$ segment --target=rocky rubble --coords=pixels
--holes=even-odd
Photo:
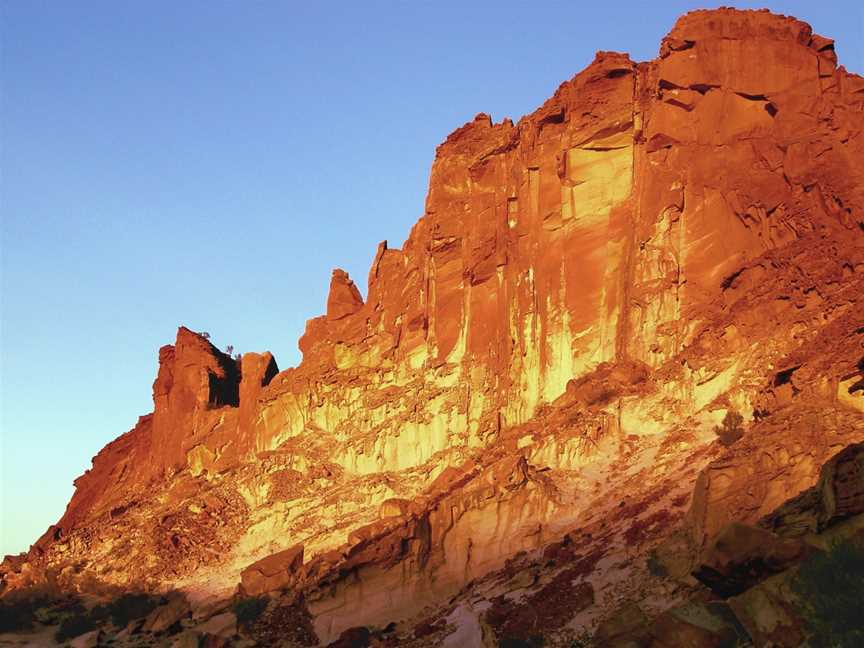
[[[621,608],[599,625],[597,637],[601,646],[706,646],[725,645],[764,646],[798,646],[813,637],[814,623],[821,633],[816,636],[817,645],[854,646],[864,639],[864,624],[849,617],[851,593],[851,610],[857,609],[864,591],[864,505],[848,509],[845,519],[833,518],[817,532],[809,532],[794,540],[778,538],[775,534],[758,527],[735,523],[728,525],[713,539],[710,550],[694,574],[714,591],[717,596],[701,594],[696,598],[663,612],[651,621],[634,602]],[[864,488],[860,472],[850,481],[836,475],[836,466],[864,460],[864,444],[858,443],[847,447],[823,466],[819,483],[811,492],[830,497],[838,490]],[[825,510],[819,499],[805,495],[793,499],[760,523],[768,527],[792,507],[819,518]],[[813,613],[821,606],[829,608],[834,617],[821,618]],[[855,585],[844,590],[844,576]]]
[[[106,591],[182,592],[184,603],[158,613],[144,632],[153,642],[434,646],[573,645],[593,633],[600,645],[713,646],[732,641],[798,646],[808,632],[799,620],[775,632],[763,624],[762,610],[796,620],[785,592],[796,568],[820,554],[818,537],[851,528],[861,512],[861,461],[854,444],[864,441],[864,79],[839,67],[832,43],[798,20],[761,11],[716,10],[689,13],[676,23],[653,62],[636,63],[625,54],[602,52],[531,115],[498,123],[482,112],[447,138],[436,150],[424,212],[400,250],[381,243],[369,273],[366,300],[345,272],[333,271],[325,314],[309,321],[300,343],[303,363],[281,372],[269,352],[232,358],[186,327],[160,353],[151,414],[98,453],[62,517],[25,555],[7,558],[0,568],[4,601],[47,584],[88,597]],[[729,412],[741,413],[742,428],[727,448],[714,431]]]

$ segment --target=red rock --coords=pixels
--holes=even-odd
[[[666,648],[698,648],[705,647],[715,648],[747,641],[749,638],[737,622],[725,604],[721,602],[712,603],[689,603],[666,610],[655,618],[651,624],[649,631],[652,640],[647,645]]]
[[[621,579],[597,591],[645,592],[657,583],[635,569],[664,534],[674,535],[676,575],[698,565],[716,534],[732,521],[755,524],[796,494],[816,487],[820,466],[840,448],[863,440],[864,304],[864,80],[838,66],[833,44],[796,19],[760,12],[723,9],[688,13],[675,24],[654,61],[635,63],[624,53],[602,52],[535,111],[515,123],[481,114],[449,135],[436,151],[424,213],[400,249],[380,244],[368,275],[367,301],[344,271],[334,271],[324,315],[310,319],[300,343],[302,363],[280,373],[270,354],[246,354],[239,363],[184,327],[173,346],[162,347],[152,413],[96,455],[59,523],[43,536],[18,566],[2,568],[7,588],[51,577],[71,587],[108,579],[112,585],[233,587],[238,567],[301,538],[307,539],[308,563],[296,552],[244,570],[244,590],[297,589],[324,644],[351,627],[382,625],[418,614],[431,620],[457,617],[463,630],[480,626],[467,589],[494,593],[496,575],[540,592],[565,571],[584,579]],[[825,498],[824,511],[787,509],[765,523],[785,538],[853,514],[859,507],[856,460],[846,457],[810,497]],[[729,449],[720,448],[710,430],[732,409],[745,416],[747,434]],[[544,552],[553,559],[529,579],[514,574],[564,536],[580,539]],[[677,501],[696,480],[690,512],[679,529]],[[666,616],[666,638],[686,621]],[[715,640],[692,623],[686,633]],[[454,609],[440,607],[467,590]]]
[[[626,642],[631,641],[637,646],[646,643],[647,628],[649,619],[638,605],[632,602],[628,602],[618,608],[611,614],[600,622],[593,637],[595,642],[600,642],[604,645],[626,645]]]
[[[340,269],[333,270],[327,304],[327,318],[331,320],[338,320],[353,314],[362,308],[363,301],[359,291],[346,272]]]
[[[849,446],[833,457],[822,467],[818,488],[822,496],[820,522],[824,527],[837,520],[864,513],[864,444],[855,444]]]
[[[289,549],[268,556],[246,567],[241,574],[241,586],[246,595],[254,596],[290,587],[295,584],[303,566],[303,557],[304,549],[302,545],[298,545]]]
[[[223,407],[237,407],[239,403],[240,372],[234,359],[221,352],[202,336],[180,326],[174,346],[166,346],[159,350],[160,370],[153,387],[154,408],[151,456],[151,469],[173,471],[185,466],[189,440],[182,431],[196,428],[200,420],[212,418],[211,412]]]
[[[254,437],[255,421],[260,410],[259,398],[265,389],[279,372],[278,366],[274,357],[269,352],[261,353],[250,352],[243,354],[241,361],[241,379],[239,387],[239,417],[237,430],[242,436],[238,441],[238,455],[243,449],[258,448]]]
[[[771,575],[781,572],[802,559],[809,553],[802,541],[779,538],[769,531],[740,523],[732,523],[724,528],[713,540],[704,554],[702,562],[693,575],[721,596],[727,597],[739,594]]]
[[[147,616],[142,627],[142,631],[156,633],[156,634],[168,631],[182,620],[191,616],[191,607],[186,597],[178,593],[172,593],[165,604],[158,607]]]
[[[390,498],[381,504],[379,515],[383,518],[392,517],[399,517],[408,514],[410,507],[410,502],[407,500],[399,498]]]
[[[805,405],[799,402],[758,423],[741,439],[703,470],[696,481],[691,507],[687,517],[694,544],[701,551],[722,528],[734,521],[753,524],[780,507],[792,496],[815,486],[820,477],[821,466],[831,458],[833,448],[846,442],[855,441],[864,429],[864,421],[855,413],[840,410],[827,412],[821,405]]]

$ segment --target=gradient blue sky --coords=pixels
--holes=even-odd
[[[516,118],[538,106],[561,83],[589,63],[597,49],[627,51],[638,61],[655,57],[661,39],[681,12],[708,4],[680,1],[654,3],[404,2],[40,2],[0,2],[0,214],[2,218],[0,318],[0,455],[0,554],[25,550],[62,512],[72,493],[72,482],[104,444],[132,427],[138,415],[149,412],[159,346],[173,341],[178,324],[209,331],[218,347],[233,344],[238,351],[272,350],[282,369],[300,361],[296,343],[307,319],[323,312],[331,268],[346,268],[364,291],[369,264],[380,239],[399,246],[421,213],[434,146],[479,111]],[[863,14],[858,2],[777,2],[738,3],[765,7],[808,20],[818,32],[836,39],[841,63],[861,73]]]

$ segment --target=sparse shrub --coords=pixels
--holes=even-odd
[[[61,621],[60,626],[55,634],[55,638],[59,643],[79,636],[96,628],[96,625],[87,613],[78,612],[66,617]]]
[[[714,431],[722,445],[729,447],[743,436],[743,416],[735,410],[730,409],[727,412],[720,426],[715,426]]]
[[[95,623],[99,624],[106,621],[110,618],[110,611],[108,605],[97,604],[89,611],[89,616]]]
[[[260,597],[251,597],[238,599],[233,604],[232,609],[237,619],[238,626],[247,627],[257,621],[267,608],[269,600],[265,595]]]
[[[76,599],[62,596],[58,591],[49,584],[44,584],[22,590],[11,592],[0,601],[0,632],[17,632],[31,629],[35,623],[42,622],[40,617],[44,615],[56,615],[64,609],[75,604]],[[54,623],[60,623],[58,618]]]
[[[586,631],[582,630],[572,641],[570,648],[589,648],[592,644],[592,638],[590,634]]]
[[[49,625],[57,625],[63,618],[57,608],[50,606],[42,606],[35,609],[32,614],[34,620],[40,624]]]
[[[69,598],[51,601],[35,609],[34,618],[36,622],[46,625],[61,625],[70,619],[83,618],[89,618],[88,613],[81,601],[76,597]],[[74,628],[74,625],[70,625],[69,628]]]
[[[55,624],[60,622],[63,612],[72,609],[76,611],[84,611],[76,599],[61,596],[54,590],[48,586],[38,586],[14,592],[4,598],[0,603],[0,632],[17,632],[31,629],[35,623],[43,623],[46,616],[52,619],[50,623]]]
[[[17,632],[32,629],[34,620],[34,608],[25,601],[17,601],[9,603],[5,602],[0,603],[0,632]]]
[[[799,610],[810,632],[809,645],[813,648],[852,648],[864,646],[864,626],[861,621],[861,603],[864,599],[864,547],[850,540],[832,546],[827,552],[814,554],[802,563],[791,587],[799,599]]]
[[[112,624],[119,628],[124,628],[132,620],[141,618],[147,615],[160,604],[160,598],[142,593],[128,593],[123,595],[111,602],[106,606],[108,615],[111,619]]]

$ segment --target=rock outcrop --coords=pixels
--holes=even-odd
[[[96,455],[62,518],[21,558],[4,561],[0,576],[8,593],[49,578],[65,587],[179,588],[193,597],[266,596],[271,601],[261,621],[243,626],[265,644],[289,629],[297,644],[384,640],[392,622],[412,631],[416,645],[470,646],[542,636],[564,641],[579,628],[595,628],[606,638],[648,636],[644,620],[652,612],[654,638],[689,635],[700,646],[744,636],[732,603],[693,604],[698,574],[723,596],[750,596],[806,553],[793,538],[821,531],[860,510],[860,453],[841,454],[820,474],[821,466],[843,448],[864,439],[864,79],[838,66],[833,44],[798,20],[761,11],[716,10],[689,13],[677,22],[652,62],[636,63],[623,53],[602,52],[531,115],[498,123],[483,112],[447,137],[436,151],[424,213],[400,249],[380,244],[369,273],[366,301],[344,270],[333,271],[325,314],[307,323],[301,365],[280,372],[270,353],[230,357],[187,328],[160,351],[153,412]],[[732,410],[744,416],[741,428],[725,448],[713,429]],[[657,601],[682,605],[664,613]]]

